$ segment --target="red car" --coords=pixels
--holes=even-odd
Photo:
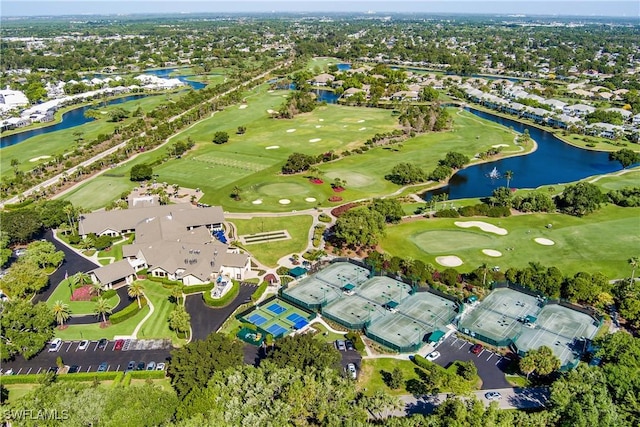
[[[472,353],[477,355],[481,353],[483,349],[483,346],[480,344],[476,344],[472,346],[470,350]]]
[[[121,339],[119,339],[115,341],[114,350],[118,351],[122,349],[124,345],[125,340]]]

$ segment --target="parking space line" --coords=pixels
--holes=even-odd
[[[19,375],[21,372],[23,368],[20,368],[16,374]]]
[[[501,361],[503,358],[501,357],[496,361],[495,365],[498,365]]]
[[[452,345],[452,346],[456,344],[459,339],[457,338],[456,337],[454,341],[449,344]]]
[[[490,355],[488,359],[487,357],[487,361],[489,361],[494,355],[494,354],[492,351]]]
[[[32,368],[28,368],[30,369],[26,372],[27,375],[31,373]]]
[[[120,369],[120,365],[118,365],[116,369],[115,370],[115,371],[119,371]]]
[[[94,348],[94,351],[97,351],[98,347],[98,342],[96,342],[96,344]]]
[[[89,372],[91,367],[91,365],[89,365],[87,369],[87,372]]]
[[[461,349],[468,343],[464,342],[463,343],[459,348],[460,349]]]
[[[480,357],[485,351],[485,349],[482,349],[480,353],[478,353],[477,357]]]
[[[38,374],[41,372],[42,368],[40,367],[39,367],[37,372],[35,373]]]
[[[67,348],[66,352],[68,352],[73,344],[73,342],[70,342],[68,347]]]

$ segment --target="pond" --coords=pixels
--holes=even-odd
[[[95,107],[95,105],[86,105],[69,111],[63,114],[61,122],[48,126],[35,129],[27,130],[7,136],[0,137],[0,148],[11,146],[35,136],[66,129],[72,128],[93,121],[94,119],[83,116],[87,110]],[[103,101],[97,101],[103,106],[115,105],[149,96],[152,94],[138,94],[125,97]],[[175,68],[161,69],[147,70],[143,73],[155,75],[162,78],[173,78],[169,75],[177,69]],[[207,84],[188,80],[188,76],[177,76],[179,80],[191,86],[195,91],[204,88]],[[99,78],[107,75],[95,74]]]
[[[504,126],[509,127],[522,134],[526,129],[538,145],[537,151],[527,155],[512,157],[468,167],[455,173],[446,186],[425,192],[422,196],[428,201],[433,194],[448,193],[450,200],[455,199],[490,196],[495,188],[506,186],[505,171],[512,171],[513,175],[509,186],[513,188],[535,188],[542,185],[552,185],[580,180],[587,177],[621,170],[621,166],[618,162],[610,161],[607,153],[582,149],[565,143],[550,132],[512,120],[474,109],[466,108],[470,112],[479,117]],[[494,168],[498,175],[492,174]]]

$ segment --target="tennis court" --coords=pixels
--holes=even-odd
[[[302,329],[308,325],[311,319],[315,318],[315,314],[306,312],[280,299],[272,299],[257,307],[252,311],[241,316],[240,320],[254,325],[264,334],[270,333],[276,338],[280,338],[291,332]]]
[[[585,349],[585,343],[584,338],[589,339],[593,338],[597,332],[600,323],[587,314],[556,304],[548,304],[540,311],[533,328],[524,327],[522,333],[514,342],[519,352],[524,353],[532,349],[536,349],[542,346],[546,346],[552,349],[555,355],[559,357],[563,366],[573,363],[579,359],[581,354]]]
[[[378,317],[384,315],[386,311],[381,304],[372,302],[358,295],[344,296],[335,300],[326,306],[322,308],[322,314],[327,317],[337,322],[350,329],[356,330],[364,328],[365,324],[373,321]]]
[[[323,269],[314,275],[316,279],[327,284],[333,285],[335,287],[341,288],[350,283],[357,286],[369,279],[369,270],[347,262],[336,262]]]
[[[537,316],[541,309],[541,301],[538,297],[529,295],[507,288],[494,289],[478,306],[464,313],[457,328],[464,333],[497,346],[508,346],[514,338],[518,336],[526,326],[518,319],[523,319],[527,316]]]

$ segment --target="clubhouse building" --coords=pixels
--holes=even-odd
[[[89,272],[94,282],[100,283],[107,288],[119,287],[135,280],[136,272],[145,269],[150,276],[179,281],[186,285],[227,282],[231,279],[243,280],[250,269],[250,260],[249,255],[214,238],[212,234],[223,229],[224,215],[221,207],[197,208],[190,204],[158,205],[153,202],[133,205],[131,209],[96,212],[82,215],[79,220],[79,233],[85,239],[90,233],[99,236],[106,235],[116,237],[135,232],[135,239],[132,244],[122,245],[123,260],[93,270]]]

